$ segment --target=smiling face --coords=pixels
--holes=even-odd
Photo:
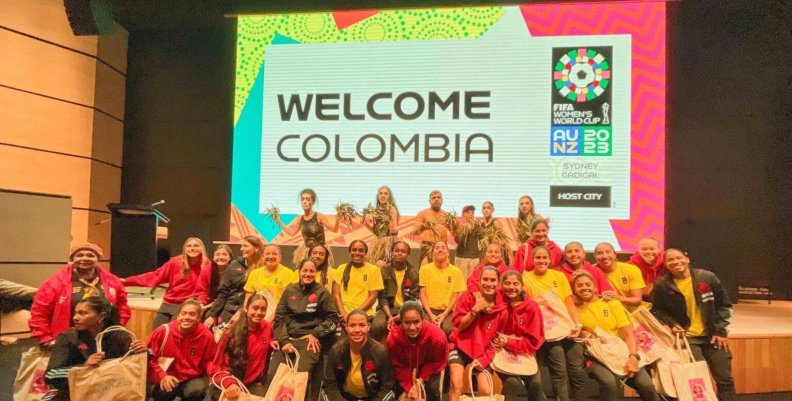
[[[178,323],[180,329],[184,332],[188,332],[195,328],[198,324],[201,313],[200,307],[198,305],[188,304],[181,307],[176,319]]]
[[[523,292],[523,285],[518,275],[514,274],[505,274],[501,284],[502,285],[503,293],[510,301],[518,300]]]
[[[278,246],[272,245],[266,245],[263,251],[263,257],[264,265],[270,270],[274,270],[279,264],[281,260],[281,256],[280,251]]]
[[[102,319],[105,317],[104,314],[99,314],[91,308],[91,306],[86,302],[81,302],[76,305],[74,312],[74,315],[72,319],[74,328],[79,331],[84,331],[101,324]]]
[[[389,202],[390,196],[390,192],[388,188],[386,187],[381,187],[378,191],[378,192],[377,198],[379,205],[384,205]]]
[[[595,294],[595,285],[593,281],[588,275],[582,275],[576,278],[574,282],[574,286],[573,290],[576,296],[585,302],[591,301]]]
[[[486,296],[490,296],[494,295],[497,289],[499,277],[497,271],[490,269],[485,269],[480,277],[480,281],[479,285],[481,294]]]
[[[401,325],[405,333],[408,338],[413,340],[417,339],[421,332],[422,328],[422,324],[423,320],[419,312],[415,310],[409,310],[403,314],[401,318]]]
[[[502,249],[500,245],[496,243],[492,243],[487,246],[485,253],[484,259],[487,265],[496,266],[500,266],[503,262],[503,254]]]
[[[488,202],[486,202],[482,204],[482,215],[487,219],[488,219],[492,216],[494,211],[494,207],[492,203]]]
[[[569,265],[575,268],[579,268],[582,264],[585,257],[585,252],[582,247],[579,243],[569,243],[565,248],[564,255],[565,259]]]
[[[363,264],[366,254],[366,248],[365,244],[361,241],[356,241],[349,247],[350,259],[353,265],[359,266]]]
[[[299,272],[300,280],[303,285],[308,285],[314,283],[317,272],[316,266],[313,261],[306,261],[301,265]]]
[[[366,316],[359,314],[355,314],[348,317],[346,328],[347,335],[351,343],[360,344],[364,343],[367,338],[369,330],[369,323]]]
[[[610,244],[601,244],[596,247],[595,252],[596,261],[598,266],[603,270],[607,272],[613,271],[616,261],[616,254],[613,248]]]
[[[551,260],[549,252],[544,248],[535,248],[533,255],[534,269],[534,273],[541,276],[545,274],[549,268]]]
[[[98,265],[99,260],[98,256],[93,252],[89,250],[81,250],[76,252],[72,258],[72,266],[82,272],[89,272],[94,270]]]
[[[655,240],[651,238],[643,238],[638,243],[638,251],[641,258],[647,265],[652,266],[657,261],[657,257],[660,253],[659,243]]]
[[[228,251],[224,248],[219,248],[214,251],[213,257],[213,261],[219,266],[227,266],[230,262],[231,256]]]
[[[313,196],[309,193],[306,192],[301,194],[301,205],[304,211],[311,211],[314,203],[314,199]]]
[[[522,196],[519,200],[519,211],[524,215],[529,213],[533,211],[533,203],[530,197],[526,196]]]
[[[264,318],[266,314],[268,305],[266,299],[262,298],[258,298],[250,302],[247,308],[247,317],[250,323],[256,324],[260,324]]]
[[[241,247],[241,252],[243,257],[249,260],[255,259],[256,254],[258,249],[252,244],[246,240],[242,240]]]
[[[675,249],[671,249],[666,252],[665,257],[665,266],[674,277],[679,279],[689,277],[689,258],[679,250]]]
[[[436,262],[447,262],[449,254],[448,246],[444,241],[439,241],[435,243],[432,249],[433,260]]]
[[[540,245],[546,243],[548,239],[549,227],[543,223],[538,223],[534,228],[531,233],[531,237],[535,243],[540,244]]]
[[[187,241],[184,245],[184,251],[187,257],[192,258],[200,257],[202,252],[201,245],[197,240],[192,239]]]

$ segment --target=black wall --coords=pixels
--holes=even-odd
[[[668,35],[667,201],[667,244],[689,251],[694,264],[715,270],[733,292],[739,284],[771,285],[784,297],[792,296],[783,279],[792,259],[792,131],[789,127],[792,120],[792,45],[792,1],[691,0],[669,4]],[[175,254],[186,236],[196,235],[208,241],[227,238],[233,105],[235,41],[234,20],[222,18],[225,11],[252,11],[231,3],[177,2],[179,9],[153,10],[134,3],[116,11],[118,18],[130,32],[122,202],[142,203],[166,199],[162,210],[172,218],[168,244]],[[338,4],[299,1],[295,2],[272,2],[256,10],[272,11],[378,7],[383,5],[357,1]],[[471,2],[432,1],[434,5],[457,5]],[[413,5],[417,3],[388,1],[387,6]]]

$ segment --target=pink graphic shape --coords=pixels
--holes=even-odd
[[[333,18],[338,29],[341,30],[375,15],[380,11],[376,10],[353,10],[351,11],[337,11],[332,13]]]
[[[625,2],[621,3],[555,4],[520,5],[523,17],[532,36],[563,36],[609,34],[628,34],[632,36],[631,138],[631,203],[630,218],[626,220],[611,220],[611,225],[621,248],[625,250],[635,250],[640,237],[652,236],[660,240],[662,246],[664,235],[665,159],[665,68],[666,6],[664,2]]]

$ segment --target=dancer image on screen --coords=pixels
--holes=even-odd
[[[388,324],[405,301],[419,300],[419,270],[407,261],[410,249],[408,243],[401,241],[397,241],[392,244],[392,261],[381,269],[384,289],[378,293],[378,310],[372,321],[371,337],[377,341],[383,342],[388,332]]]
[[[264,246],[262,258],[263,263],[263,267],[252,271],[248,277],[247,281],[244,287],[246,293],[245,297],[245,301],[255,293],[263,294],[267,299],[269,309],[265,318],[268,322],[272,322],[275,314],[275,309],[285,288],[291,284],[299,281],[297,273],[281,264],[281,258],[280,247],[273,244],[268,244]],[[237,315],[241,314],[238,310]]]
[[[261,295],[255,294],[249,298],[245,308],[245,312],[230,330],[226,330],[219,339],[216,353],[208,370],[208,374],[213,383],[226,389],[225,396],[232,400],[238,398],[241,390],[235,379],[239,379],[252,394],[262,396],[266,394],[265,380],[264,372],[266,372],[271,350],[279,348],[277,341],[273,341],[273,326],[264,319],[268,308],[267,299]],[[212,387],[210,394],[213,400],[219,400],[221,391],[217,388]]]
[[[41,400],[46,401],[70,401],[68,377],[69,369],[78,366],[98,366],[104,359],[118,358],[124,356],[129,349],[132,353],[139,353],[147,351],[145,341],[139,340],[132,342],[128,332],[110,332],[103,339],[103,353],[97,353],[96,336],[102,331],[111,326],[116,326],[120,324],[119,316],[117,308],[102,296],[90,296],[77,302],[72,320],[73,327],[59,333],[52,347],[52,351],[44,377],[44,381],[51,388]],[[141,376],[145,373],[140,371]]]
[[[503,259],[507,266],[512,258],[512,244],[513,240],[507,233],[503,222],[493,216],[494,210],[494,204],[489,201],[485,201],[482,205],[483,227],[480,248],[482,252],[486,250],[490,243],[500,243],[504,251]]]
[[[624,379],[627,384],[638,392],[642,401],[661,401],[648,372],[643,368],[639,368],[640,357],[638,353],[638,347],[632,325],[627,313],[620,301],[605,301],[598,296],[593,278],[585,270],[574,274],[573,281],[574,294],[577,299],[578,314],[584,330],[581,334],[584,338],[593,335],[598,327],[612,335],[620,337],[626,343],[630,353],[625,368],[627,375],[618,377],[609,369],[594,358],[587,358],[586,372],[600,384],[600,399],[604,401],[614,401],[621,398],[622,391],[619,385],[619,380]]]
[[[497,269],[493,267],[486,267],[482,273],[479,284],[480,291],[475,293],[467,291],[460,296],[453,313],[453,322],[454,328],[450,338],[451,343],[448,361],[450,376],[450,382],[449,401],[458,401],[462,394],[465,366],[470,364],[474,370],[484,370],[488,368],[496,351],[493,343],[506,319],[506,306],[498,290],[499,280],[499,274]],[[491,390],[490,385],[483,373],[472,376],[477,377],[478,395],[489,395]]]
[[[369,316],[373,316],[374,312],[373,306],[377,299],[379,291],[384,289],[380,269],[375,265],[365,262],[365,256],[368,251],[366,243],[361,240],[353,240],[349,246],[350,262],[339,266],[335,270],[333,294],[341,321],[345,323],[347,314],[354,309],[359,309],[363,311]]]
[[[481,250],[479,248],[483,233],[483,226],[475,217],[475,207],[471,205],[465,205],[462,210],[462,221],[451,229],[454,236],[457,246],[454,264],[462,271],[463,275],[467,278],[472,270],[480,263]]]
[[[643,291],[643,296],[645,301],[649,301],[651,296],[655,280],[665,275],[667,271],[664,265],[663,253],[658,240],[651,237],[643,237],[638,242],[638,249],[631,257],[628,262],[638,267],[641,271],[646,286]]]
[[[448,246],[445,241],[437,241],[432,248],[433,262],[421,266],[419,271],[420,299],[429,321],[441,327],[446,335],[450,335],[453,328],[452,317],[455,306],[460,295],[467,290],[464,278],[460,270],[455,266],[449,263]]]
[[[34,295],[28,323],[32,335],[43,349],[53,345],[58,335],[71,327],[75,308],[80,301],[91,296],[101,296],[115,306],[119,314],[119,322],[125,325],[131,316],[131,311],[127,303],[127,295],[124,286],[119,278],[99,266],[99,260],[104,257],[102,250],[97,244],[86,243],[73,247],[69,255],[69,263],[43,282]],[[66,300],[62,303],[59,299]]]
[[[614,299],[620,301],[629,312],[635,311],[638,307],[643,306],[647,309],[651,309],[651,304],[642,301],[643,294],[643,290],[646,286],[639,268],[630,264],[617,261],[617,256],[614,248],[610,243],[604,242],[597,245],[595,249],[595,254],[597,266],[602,272],[606,274],[612,290],[608,291],[602,291],[602,297],[606,300]]]
[[[323,372],[322,391],[320,399],[327,401],[388,401],[394,399],[394,389],[396,385],[396,380],[388,352],[384,346],[368,337],[370,326],[367,313],[358,309],[349,312],[345,328],[346,336],[339,339],[326,356]]]
[[[545,341],[544,336],[541,312],[537,303],[526,295],[521,274],[513,269],[501,274],[501,287],[507,309],[507,317],[500,332],[494,342],[495,348],[503,348],[511,352],[524,355],[535,355]],[[528,399],[532,401],[545,401],[546,397],[542,388],[541,377],[538,371],[535,375],[521,376],[498,373],[504,384],[504,396],[507,401],[514,401],[519,400],[518,392],[514,391],[523,386],[528,395]]]
[[[204,324],[208,329],[219,323],[229,323],[232,318],[243,304],[245,296],[244,286],[251,272],[263,266],[262,258],[264,243],[260,237],[254,236],[246,236],[241,242],[241,257],[232,261],[224,272],[217,293],[217,297],[211,307],[206,314]]]
[[[571,282],[573,274],[582,270],[590,274],[594,279],[598,293],[601,294],[606,291],[612,291],[612,288],[605,273],[601,270],[587,261],[585,258],[586,253],[581,242],[569,242],[564,249],[564,260],[555,268],[564,273],[567,277],[571,287]]]
[[[303,243],[295,250],[292,265],[295,266],[303,259],[307,258],[309,249],[318,244],[325,245],[325,228],[333,232],[338,232],[340,220],[341,219],[314,211],[313,209],[318,200],[317,196],[314,190],[307,188],[300,192],[300,200],[303,211],[303,215],[296,218],[287,225],[284,225],[280,218],[279,213],[273,216],[275,221],[287,235],[293,236],[300,232],[303,238]],[[332,265],[332,257],[330,260]]]
[[[736,397],[731,365],[732,357],[727,338],[731,315],[731,304],[724,288],[717,276],[710,271],[691,268],[688,256],[679,249],[672,248],[665,250],[664,257],[665,266],[669,273],[655,281],[652,299],[652,313],[662,322],[670,327],[674,333],[687,336],[693,354],[696,360],[705,360],[717,385],[717,398],[722,401],[735,401]]]
[[[484,256],[484,261],[471,272],[467,279],[467,290],[471,292],[475,292],[479,290],[478,283],[479,282],[481,273],[485,267],[490,266],[497,268],[500,274],[502,274],[511,269],[506,264],[503,258],[503,249],[499,243],[492,243],[487,246]]]
[[[546,340],[539,354],[549,369],[554,393],[560,401],[569,401],[572,394],[576,401],[582,401],[586,399],[582,393],[586,380],[586,374],[583,367],[584,346],[572,340],[579,336],[582,326],[579,321],[574,299],[569,282],[563,273],[550,268],[551,260],[550,251],[543,246],[537,246],[533,253],[534,270],[522,274],[526,292],[542,307],[549,308],[546,293],[551,292],[563,302],[567,314],[574,325],[565,337],[557,339]],[[547,337],[549,324],[558,318],[549,317],[545,318],[543,312],[543,323]]]
[[[363,216],[362,221],[365,226],[376,236],[369,246],[369,252],[367,256],[367,261],[380,267],[384,266],[390,259],[391,255],[390,253],[393,242],[397,239],[398,231],[398,221],[400,216],[396,202],[391,189],[387,186],[382,186],[378,190],[375,207],[368,211],[368,216]]]
[[[544,219],[535,219],[531,224],[530,229],[531,235],[529,239],[519,246],[511,267],[521,273],[533,270],[533,256],[532,258],[533,249],[538,246],[544,246],[550,251],[551,259],[551,267],[558,266],[562,261],[563,257],[563,253],[554,241],[549,239],[549,222]]]
[[[543,216],[535,212],[535,205],[532,197],[528,195],[524,195],[519,198],[518,209],[518,214],[516,222],[516,228],[519,242],[524,243],[530,239],[533,230],[531,227],[535,219],[544,219]],[[544,220],[549,220],[549,218]]]
[[[454,222],[450,217],[448,212],[442,210],[443,198],[442,193],[437,190],[433,190],[429,196],[430,207],[419,212],[416,216],[413,228],[413,233],[421,236],[420,261],[421,265],[431,262],[432,255],[430,251],[436,241],[447,241],[450,227]]]
[[[200,324],[201,310],[201,304],[194,300],[188,300],[180,305],[175,320],[156,328],[152,333],[148,341],[149,357],[147,378],[149,383],[154,385],[152,395],[153,401],[172,401],[177,397],[185,401],[202,401],[206,395],[207,383],[205,376],[216,351],[216,345],[213,335],[204,325]],[[160,357],[173,359],[172,363],[165,370],[157,363]]]
[[[202,240],[195,237],[189,237],[183,244],[182,254],[174,257],[154,271],[121,279],[125,286],[139,286],[152,287],[167,283],[168,287],[165,292],[162,303],[155,317],[153,324],[155,328],[176,318],[181,302],[194,298],[205,306],[208,302],[208,286],[198,284],[203,281],[207,283],[211,273],[211,262],[208,257]]]
[[[406,301],[399,310],[398,314],[399,318],[398,322],[391,330],[387,339],[388,350],[398,383],[396,390],[396,397],[406,394],[407,401],[418,401],[423,399],[419,393],[418,382],[425,387],[427,401],[441,401],[441,388],[440,377],[447,364],[448,351],[449,346],[445,335],[439,327],[424,321],[424,310],[418,301]]]
[[[326,245],[318,244],[309,249],[309,257],[315,261],[316,268],[317,270],[315,280],[316,282],[325,287],[329,294],[332,296],[333,290],[333,280],[335,273],[335,269],[330,265],[328,256],[330,252]]]
[[[301,372],[309,372],[309,384],[306,394],[306,400],[314,400],[318,398],[322,375],[323,357],[334,343],[337,321],[337,310],[332,296],[325,287],[316,281],[317,269],[315,259],[303,259],[298,268],[300,281],[287,287],[277,307],[274,332],[282,352],[274,352],[267,374],[269,384],[273,380],[281,363],[285,363],[285,357],[297,351],[300,356],[297,370]]]

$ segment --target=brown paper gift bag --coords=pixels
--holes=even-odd
[[[231,399],[226,396],[227,387],[223,387],[221,383],[216,382],[215,378],[218,374],[223,373],[227,374],[229,378],[234,380],[241,390],[238,397],[232,401],[261,401],[265,400],[265,398],[254,395],[250,393],[250,392],[241,380],[230,374],[230,372],[218,372],[213,375],[211,379],[211,383],[221,391],[218,401],[231,401]]]
[[[298,352],[294,349],[295,361],[293,364],[288,354],[286,354],[285,363],[280,364],[276,372],[264,398],[265,401],[304,401],[309,376],[309,372],[298,372],[299,360],[300,356]]]
[[[13,401],[40,401],[43,396],[47,393],[48,387],[44,381],[44,377],[50,357],[50,353],[46,351],[41,351],[37,345],[22,354],[13,389]]]

